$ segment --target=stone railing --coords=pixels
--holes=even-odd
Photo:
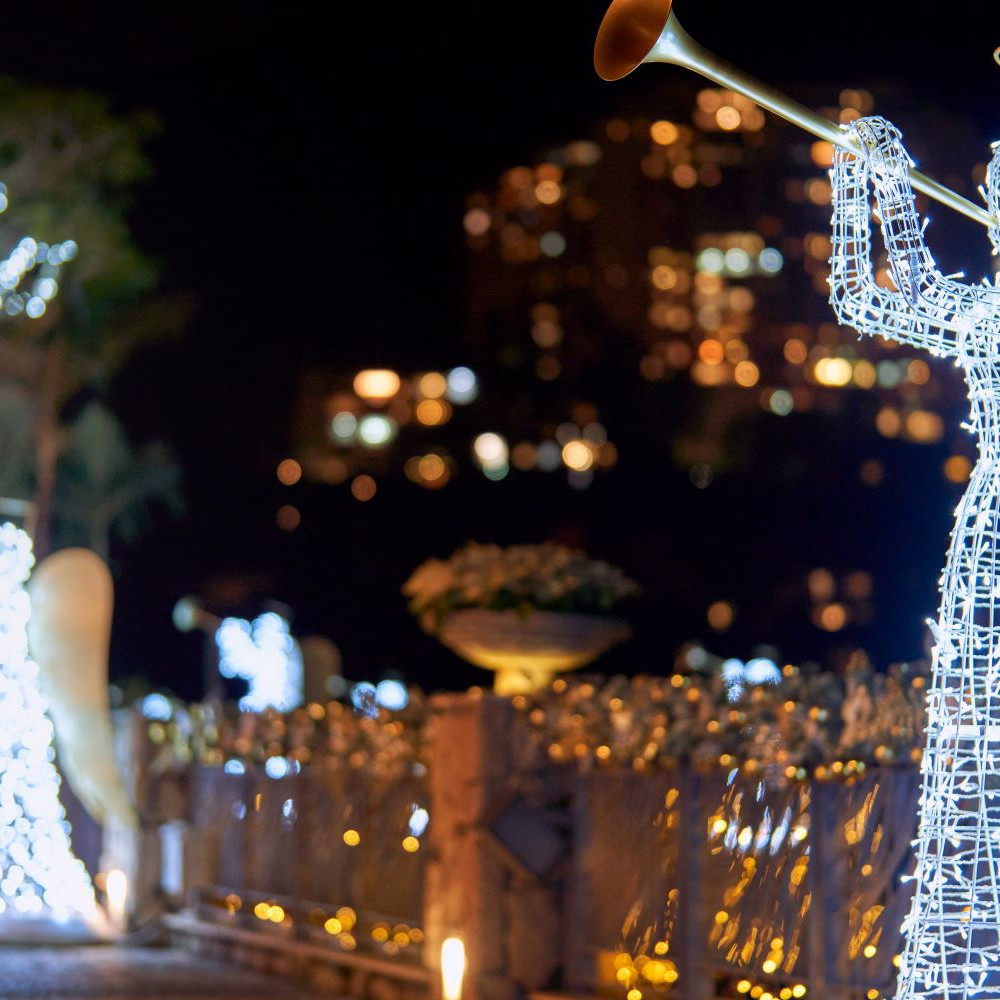
[[[269,772],[261,766],[196,765],[142,781],[144,828],[136,849],[137,919],[154,894],[186,906],[199,921],[299,947],[325,948],[334,963],[362,965],[433,993],[441,942],[453,934],[464,939],[469,963],[464,996],[472,1000],[511,1000],[530,993],[602,994],[618,998],[802,997],[842,1000],[890,994],[907,891],[919,780],[915,764],[878,768],[843,760],[823,769],[826,779],[756,766],[594,767],[540,752],[511,701],[482,695],[442,695],[430,700],[427,764],[381,779],[322,760]],[[428,810],[427,831],[413,836],[414,809]]]

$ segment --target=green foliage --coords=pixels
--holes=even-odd
[[[6,256],[25,235],[49,244],[74,240],[79,254],[57,272],[59,291],[41,319],[0,317],[0,496],[33,496],[37,507],[36,548],[44,553],[50,544],[85,544],[104,554],[112,534],[129,540],[140,531],[151,500],[179,509],[179,469],[164,445],[150,444],[134,450],[114,415],[97,400],[60,425],[64,405],[88,385],[96,389],[136,343],[177,333],[190,316],[190,304],[185,297],[157,294],[158,266],[134,241],[128,215],[136,189],[153,175],[143,144],[160,128],[149,114],[119,115],[99,95],[31,87],[0,76],[0,179],[7,188],[8,207],[0,217],[0,256]]]
[[[154,262],[135,245],[126,217],[136,185],[151,177],[151,168],[142,144],[159,129],[156,119],[146,113],[125,117],[114,114],[103,97],[85,92],[66,92],[26,86],[7,78],[0,78],[0,178],[8,187],[9,208],[0,219],[0,252],[6,253],[26,234],[46,243],[74,239],[81,249],[78,258],[60,272],[60,294],[54,305],[57,323],[43,323],[40,327],[67,338],[72,354],[99,355],[124,332],[114,319],[121,310],[131,306],[154,289],[158,274]],[[26,320],[4,324],[24,335],[38,334],[39,325]]]
[[[103,556],[107,555],[110,538],[113,533],[127,541],[135,541],[148,521],[148,503],[156,500],[176,515],[181,513],[180,470],[170,452],[161,444],[153,443],[136,452],[130,445],[120,424],[110,410],[98,401],[90,401],[72,422],[64,426],[54,511],[54,540],[57,546],[84,544]]]

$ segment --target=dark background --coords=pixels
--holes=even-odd
[[[429,367],[461,364],[465,254],[460,223],[466,194],[548,145],[589,134],[596,118],[625,103],[654,115],[653,91],[680,68],[646,66],[616,85],[596,79],[590,53],[605,3],[512,0],[499,6],[339,5],[49,5],[5,11],[1,70],[29,82],[101,91],[122,111],[152,110],[163,125],[149,149],[156,175],[138,191],[132,217],[138,242],[163,262],[165,286],[194,292],[200,307],[184,338],[140,350],[106,392],[135,441],[167,437],[182,459],[188,513],[179,523],[162,516],[140,544],[113,551],[118,587],[111,673],[118,679],[138,675],[192,697],[200,693],[201,637],[178,635],[168,617],[176,597],[196,592],[221,610],[253,614],[266,597],[289,603],[299,634],[325,633],[343,648],[347,676],[358,678],[396,667],[427,687],[455,687],[486,678],[443,652],[409,621],[397,589],[411,568],[428,554],[445,555],[468,537],[513,541],[557,535],[614,558],[631,571],[668,513],[676,542],[664,543],[659,574],[638,617],[638,639],[609,658],[609,670],[660,669],[703,615],[703,605],[686,607],[684,580],[671,579],[671,557],[703,551],[703,572],[721,591],[775,587],[781,560],[855,564],[860,529],[838,518],[851,446],[801,428],[779,447],[827,450],[823,478],[789,508],[773,480],[743,498],[721,537],[686,529],[710,518],[705,502],[664,474],[652,489],[623,461],[618,485],[577,494],[557,483],[502,490],[466,475],[443,494],[383,491],[372,504],[357,505],[344,488],[300,487],[303,527],[290,535],[276,529],[273,512],[288,498],[273,476],[275,465],[290,450],[298,377],[305,365]],[[687,30],[705,46],[788,92],[852,86],[895,95],[876,109],[899,124],[927,173],[966,173],[1000,131],[999,11],[995,4],[967,4],[927,15],[901,0],[836,9],[781,0],[762,5],[687,2],[676,9]],[[865,638],[879,662],[919,655],[957,489],[928,478],[929,461],[913,452],[894,456],[898,468],[860,535],[878,542],[872,562],[901,565],[894,593],[883,593],[877,625]],[[942,266],[986,270],[985,239],[975,224],[941,218],[935,235]],[[778,642],[789,656],[808,657],[812,638],[758,617],[727,637],[731,655],[747,655],[755,642]],[[923,103],[968,120],[977,148],[953,148],[943,136],[922,131]],[[741,559],[726,558],[738,539]],[[630,419],[623,401],[618,427]]]

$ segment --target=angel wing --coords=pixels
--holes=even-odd
[[[35,570],[28,585],[33,610],[28,629],[29,649],[39,668],[40,687],[49,704],[49,713],[54,727],[59,764],[71,788],[94,819],[102,824],[109,816],[128,826],[136,825],[136,813],[115,763],[108,691],[108,660],[114,587],[109,570],[101,558],[88,549],[73,548],[59,551],[43,560]]]

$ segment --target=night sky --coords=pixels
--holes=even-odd
[[[190,696],[199,693],[200,637],[180,637],[168,621],[173,600],[190,591],[227,595],[234,609],[265,597],[287,601],[299,615],[296,628],[328,634],[343,647],[347,675],[359,677],[395,666],[427,686],[457,687],[479,677],[427,666],[434,643],[414,632],[411,657],[367,641],[385,619],[398,628],[399,607],[386,611],[401,582],[370,579],[385,549],[425,535],[427,554],[445,554],[454,540],[485,532],[472,508],[463,524],[437,525],[432,494],[397,512],[390,530],[329,489],[302,497],[303,514],[325,522],[324,532],[304,539],[284,536],[273,528],[280,492],[272,470],[289,449],[297,379],[304,365],[430,367],[456,364],[462,320],[464,251],[460,221],[466,193],[491,184],[505,167],[532,160],[539,148],[588,134],[595,119],[624,100],[652,115],[651,94],[679,67],[643,67],[620,84],[603,84],[592,71],[591,51],[604,0],[513,0],[498,6],[340,5],[266,4],[80,5],[56,3],[4,12],[2,72],[33,83],[99,91],[120,111],[151,110],[163,125],[148,149],[156,175],[136,193],[132,222],[138,242],[162,263],[165,288],[194,293],[199,309],[181,341],[142,348],[106,392],[135,441],[166,437],[181,456],[188,512],[181,523],[161,517],[141,544],[114,551],[119,589],[111,670],[118,679],[136,673]],[[968,117],[983,144],[1000,136],[1000,70],[991,57],[1000,40],[1000,7],[970,4],[921,18],[902,0],[866,5],[856,24],[836,23],[851,11],[777,0],[761,5],[687,1],[676,7],[681,21],[701,44],[795,96],[797,85],[829,84],[831,103],[841,86],[866,87],[878,96],[880,80],[892,80],[896,104],[876,107],[899,124],[929,174],[964,173],[981,150],[951,150],[921,132],[921,102],[932,100],[951,114]],[[345,564],[335,536],[370,532],[370,566]],[[358,589],[371,597],[363,611],[323,605]],[[554,495],[535,499],[548,514],[564,500]],[[931,537],[948,518],[929,513]],[[957,241],[982,239],[970,223]],[[246,581],[245,592],[225,588],[234,577]],[[943,533],[929,565],[939,565]]]

